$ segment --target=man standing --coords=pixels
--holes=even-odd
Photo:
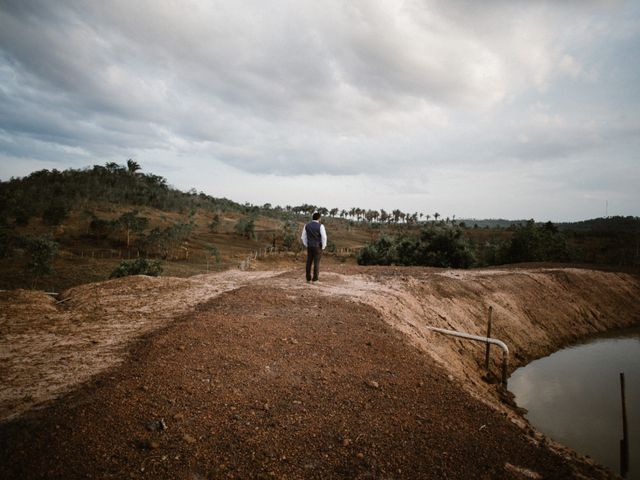
[[[320,224],[320,213],[316,211],[312,216],[312,221],[306,224],[301,235],[301,241],[307,249],[306,274],[307,283],[310,281],[317,282],[319,273],[319,265],[322,252],[326,247],[327,243],[327,237],[324,225]],[[311,276],[311,265],[313,261],[313,279]]]

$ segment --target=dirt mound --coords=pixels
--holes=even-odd
[[[63,293],[58,301],[39,293],[19,291],[0,294],[0,381],[0,419],[11,419],[46,401],[56,398],[108,369],[115,373],[77,391],[70,406],[57,401],[43,413],[25,417],[29,428],[20,423],[8,423],[6,433],[22,452],[33,453],[21,429],[45,443],[70,439],[51,455],[70,460],[70,470],[54,475],[75,477],[91,471],[72,462],[79,444],[85,441],[104,474],[135,465],[170,479],[172,470],[187,478],[276,474],[301,478],[316,470],[330,476],[403,476],[414,467],[435,476],[481,476],[465,469],[463,454],[491,458],[482,471],[489,478],[518,478],[519,472],[548,466],[553,475],[567,476],[566,461],[573,472],[591,468],[564,452],[560,456],[550,453],[542,435],[523,436],[530,429],[519,414],[503,402],[497,385],[483,381],[484,346],[443,336],[428,329],[439,327],[483,335],[489,306],[494,307],[493,335],[509,344],[512,369],[585,335],[640,323],[640,279],[628,274],[563,268],[450,271],[434,269],[335,267],[325,270],[318,285],[306,284],[300,271],[233,271],[184,279],[133,277],[80,286]],[[474,420],[461,412],[467,408],[479,416],[488,415],[483,431],[495,449],[506,439],[527,454],[519,458],[514,452],[494,457],[481,447],[465,445],[463,438],[435,447],[429,442],[444,442],[450,420],[460,418],[459,430],[477,441]],[[162,438],[144,434],[141,423],[159,418],[191,419],[174,431],[165,449]],[[121,444],[108,456],[110,427],[99,415],[104,411],[118,419]],[[333,437],[355,444],[363,438],[374,439],[359,451],[339,448]],[[127,356],[135,340],[166,327],[166,332],[147,338],[146,344]],[[427,463],[400,449],[401,444],[411,452],[428,452],[439,459]],[[43,425],[62,430],[61,436],[42,434]],[[286,398],[274,421],[268,412]],[[357,408],[342,391],[356,391]],[[372,405],[364,393],[383,392]],[[415,407],[421,412],[407,418],[401,410]],[[280,456],[297,459],[289,466],[282,466]],[[58,417],[68,418],[69,426],[53,425]],[[37,456],[44,464],[53,460],[49,453]],[[499,355],[492,355],[492,369],[498,370]],[[243,452],[240,461],[228,457],[237,450]],[[606,475],[590,469],[588,476]],[[330,429],[322,429],[317,422],[326,422]],[[522,428],[511,433],[513,422]],[[27,467],[19,472],[33,477]],[[195,468],[202,460],[206,470]],[[220,434],[226,444],[214,440]],[[383,459],[386,450],[393,458]]]
[[[374,308],[337,297],[328,297],[312,286],[297,292],[260,285],[252,285],[226,293],[133,349],[130,361],[43,412],[0,427],[0,448],[10,461],[0,462],[0,475],[4,478],[165,478],[170,479],[245,478],[522,478],[522,472],[544,477],[569,478],[576,468],[583,476],[598,477],[598,470],[571,462],[533,443],[502,415],[464,392],[427,354],[407,344],[407,338],[386,324]]]
[[[277,272],[225,272],[217,274],[202,275],[188,279],[177,278],[134,276],[75,287],[62,293],[58,301],[43,293],[21,290],[0,293],[0,398],[0,420],[11,418],[35,406],[57,397],[96,374],[114,366],[124,359],[128,346],[140,336],[164,326],[177,316],[193,310],[195,306],[229,290],[237,288],[245,283],[272,276]]]
[[[57,312],[55,304],[55,300],[52,296],[40,291],[19,289],[10,291],[0,291],[0,305],[2,305],[2,312],[0,315],[0,329],[11,319],[21,319],[27,317],[32,313],[34,317],[41,316]]]
[[[489,307],[493,308],[493,336],[506,342],[510,350],[510,371],[584,337],[608,330],[636,325],[640,322],[640,282],[638,277],[626,274],[578,269],[539,268],[534,269],[414,272],[410,275],[391,275],[388,269],[373,271],[367,277],[345,276],[350,285],[338,289],[341,293],[374,306],[393,327],[406,334],[415,345],[432,356],[462,383],[464,388],[499,407],[501,403],[495,389],[482,380],[485,346],[432,332],[430,326],[466,332],[477,335],[485,335]],[[491,362],[493,372],[499,377],[501,354],[494,346]]]

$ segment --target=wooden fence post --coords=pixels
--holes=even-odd
[[[486,337],[491,339],[492,317],[492,306],[489,307],[488,318],[487,333]],[[485,362],[485,369],[489,370],[490,348],[490,343],[486,343]]]
[[[620,372],[620,385],[621,391],[622,411],[623,433],[623,438],[620,442],[620,473],[623,478],[626,478],[628,472],[629,456],[629,451],[628,432],[626,408],[625,385],[625,381],[624,372]]]

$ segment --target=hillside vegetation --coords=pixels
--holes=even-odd
[[[289,264],[298,261],[301,248],[298,238],[303,224],[316,209],[321,212],[330,236],[327,261],[465,268],[524,262],[553,262],[588,263],[637,270],[640,263],[640,219],[636,217],[601,218],[583,222],[557,224],[528,221],[443,219],[440,214],[408,213],[396,209],[379,211],[354,207],[347,209],[314,205],[284,206],[242,204],[193,190],[184,192],[171,187],[162,176],[140,172],[140,165],[130,159],[124,166],[113,163],[81,169],[37,171],[26,177],[0,182],[0,288],[34,287],[57,290],[83,283],[134,273],[184,276],[236,267],[249,268],[260,262]],[[150,259],[155,262],[121,263],[138,258]],[[154,265],[147,270],[140,270],[140,265]]]

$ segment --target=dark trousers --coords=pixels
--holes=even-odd
[[[322,254],[322,247],[320,246],[318,247],[307,247],[306,275],[307,282],[311,280],[318,281],[320,259]],[[313,272],[313,279],[311,276],[311,268],[312,262],[314,267]]]

